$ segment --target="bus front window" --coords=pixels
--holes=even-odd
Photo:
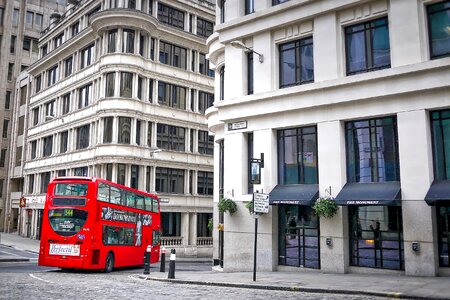
[[[88,185],[87,184],[75,183],[57,183],[56,185],[54,194],[57,196],[86,196],[87,192]]]
[[[70,208],[66,208],[62,209],[54,209],[49,211],[49,216],[50,224],[53,230],[58,234],[62,236],[70,236],[74,235],[79,232],[85,223],[88,215],[88,212],[82,210]]]

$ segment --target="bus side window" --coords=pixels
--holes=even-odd
[[[144,197],[140,195],[136,195],[136,208],[140,209],[144,209]]]
[[[129,207],[135,207],[135,194],[130,192],[125,192],[126,194],[126,203],[125,205]]]
[[[98,197],[97,195],[98,200],[106,202],[109,202],[110,194],[109,185],[105,184],[101,182],[100,182],[98,186]]]
[[[153,207],[152,211],[154,212],[158,212],[158,200],[156,199],[152,199],[153,203]]]
[[[153,211],[152,208],[152,198],[150,197],[145,197],[145,210],[149,211]]]
[[[112,186],[111,185],[110,194],[110,202],[116,204],[121,204],[122,200],[121,202],[122,195],[121,190],[119,188]]]

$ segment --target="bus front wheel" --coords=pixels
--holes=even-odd
[[[106,258],[105,269],[104,268],[105,273],[109,273],[109,272],[113,271],[114,265],[114,255],[110,252],[109,252]]]

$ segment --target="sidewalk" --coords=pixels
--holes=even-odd
[[[40,240],[34,240],[20,236],[15,233],[10,234],[8,233],[0,233],[0,244],[11,248],[11,250],[18,249],[33,253],[38,255]],[[0,262],[9,262],[28,261],[32,261],[37,260],[34,258],[20,256],[14,253],[14,251],[7,251],[9,250],[0,252]]]
[[[304,271],[292,272],[277,271],[271,272],[256,272],[256,282],[253,281],[253,272],[220,272],[221,268],[214,267],[215,270],[207,271],[178,271],[175,267],[175,279],[168,279],[169,264],[166,262],[166,273],[159,272],[159,264],[152,265],[150,275],[137,275],[144,280],[166,281],[175,283],[186,284],[208,285],[273,290],[300,291],[308,292],[325,293],[353,294],[410,299],[450,299],[450,277],[416,277],[400,275],[374,274],[330,274]],[[38,253],[39,247],[39,241],[21,237],[16,234],[1,233],[0,244],[31,252]],[[192,262],[205,263],[211,260],[206,259],[184,258],[177,258],[176,263]],[[0,255],[0,259],[14,259],[14,257],[4,257]]]

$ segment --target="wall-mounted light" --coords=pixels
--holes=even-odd
[[[162,152],[162,149],[158,148],[150,148],[150,157],[152,157],[153,159],[154,155],[154,154]]]
[[[332,238],[330,237],[326,237],[326,244],[328,247],[332,247],[333,242],[332,244]]]
[[[412,250],[417,253],[418,252],[420,251],[420,246],[419,242],[412,242]]]
[[[263,54],[261,54],[246,46],[241,42],[236,40],[231,42],[231,45],[236,48],[239,49],[247,50],[258,55],[260,64],[261,63],[263,63],[264,59]]]

